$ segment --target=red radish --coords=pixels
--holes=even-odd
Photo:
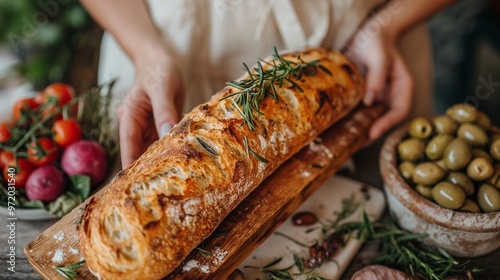
[[[78,175],[87,175],[91,177],[91,185],[95,185],[103,180],[106,173],[108,165],[108,160],[105,151],[98,143],[87,140],[80,140],[67,147],[62,156],[61,163],[63,169],[69,176]]]
[[[53,201],[59,197],[64,191],[66,187],[66,179],[62,171],[55,167],[51,165],[46,165],[39,168],[32,172],[27,181],[25,188],[27,198],[31,200],[40,200],[44,202],[49,202]]]

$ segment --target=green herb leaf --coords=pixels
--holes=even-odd
[[[214,156],[218,156],[218,153],[211,147],[206,143],[203,141],[198,137],[196,137],[197,140],[201,146],[211,154],[216,155]]]
[[[81,199],[84,200],[90,196],[91,188],[91,180],[90,176],[86,175],[76,175],[69,177],[70,181],[70,183],[68,187],[68,190],[80,196]]]
[[[76,279],[78,275],[77,269],[78,269],[82,266],[85,261],[86,260],[82,260],[82,261],[66,266],[53,266],[53,270],[54,268],[60,275],[66,279],[73,280],[71,279]]]
[[[238,108],[238,111],[243,118],[245,124],[253,131],[255,130],[254,119],[254,114],[262,115],[259,106],[267,95],[278,101],[276,86],[282,87],[284,83],[289,83],[303,93],[303,90],[295,80],[300,80],[303,75],[315,75],[318,73],[313,69],[319,68],[328,73],[331,74],[327,69],[319,64],[319,60],[315,60],[307,62],[298,57],[299,62],[291,61],[287,60],[278,54],[276,47],[273,48],[273,61],[269,62],[259,59],[255,68],[251,71],[247,65],[243,63],[244,70],[248,73],[248,78],[238,81],[230,81],[225,84],[235,88],[240,91],[228,95],[220,99],[219,101],[226,99],[230,96],[233,100],[233,105]],[[269,68],[264,70],[262,63],[266,64]]]
[[[200,247],[196,247],[195,249],[204,257],[206,258],[210,258],[212,256],[212,252],[211,252]]]

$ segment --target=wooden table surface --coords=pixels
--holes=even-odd
[[[0,215],[0,279],[20,279],[24,280],[31,279],[41,279],[41,277],[34,271],[26,258],[23,249],[25,245],[54,223],[57,220],[47,221],[22,221],[18,220],[16,223],[16,259],[15,274],[7,270],[8,250],[10,246],[7,242],[8,234],[8,229],[6,226],[6,217]],[[350,174],[342,172],[343,174],[376,187],[382,188],[382,183],[378,172],[377,159],[377,143],[375,143],[372,148],[363,151],[354,156],[354,161],[358,163],[356,174]],[[486,256],[472,259],[470,261],[470,265],[485,268],[486,271],[474,275],[475,279],[495,280],[500,279],[500,250],[496,250],[495,252]],[[376,244],[365,244],[344,274],[342,279],[350,279],[351,275],[361,268],[369,264],[371,259],[378,255]]]

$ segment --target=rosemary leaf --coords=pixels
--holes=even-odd
[[[283,258],[279,258],[262,267],[262,269],[266,269],[275,265],[282,261]]]
[[[78,276],[78,272],[76,270],[81,267],[85,260],[82,260],[82,261],[66,266],[53,266],[53,270],[54,269],[63,277],[70,280],[74,279]]]
[[[258,160],[261,162],[266,163],[266,164],[270,162],[269,161],[256,153],[256,152],[251,149],[249,149],[250,153]]]
[[[195,249],[204,257],[206,258],[210,258],[212,256],[212,252],[211,252],[200,247],[196,247]]]
[[[198,137],[196,137],[197,140],[201,146],[211,154],[218,156],[218,154],[215,150],[202,140]]]
[[[300,246],[307,248],[310,246],[308,245],[303,243],[283,233],[279,232],[275,232],[275,235],[281,236],[291,241]]]

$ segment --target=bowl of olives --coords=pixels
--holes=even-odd
[[[437,116],[432,119],[416,118],[391,133],[385,141],[380,154],[380,167],[389,208],[402,228],[410,231],[429,234],[427,240],[438,244],[453,256],[466,257],[482,256],[494,251],[500,247],[500,130],[492,126],[489,118],[470,104],[456,104],[448,109],[444,115]]]

